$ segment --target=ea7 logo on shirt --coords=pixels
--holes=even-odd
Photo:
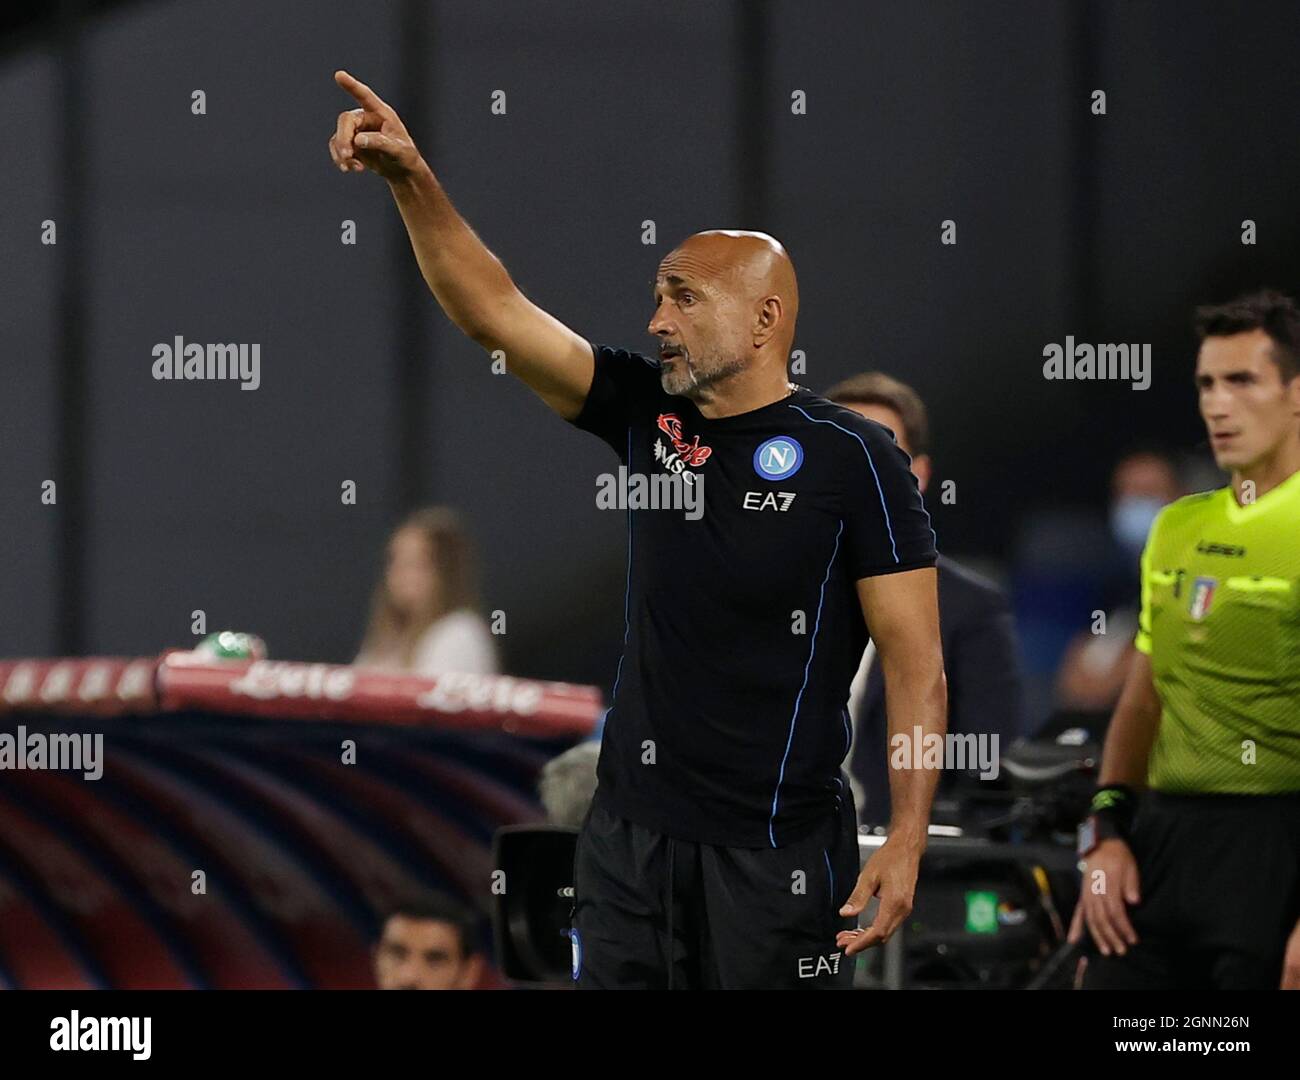
[[[838,973],[842,952],[837,952],[826,956],[803,957],[798,959],[798,977],[802,979],[807,978],[813,978],[827,974],[834,975]]]
[[[792,492],[755,492],[751,491],[745,493],[742,503],[743,509],[759,511],[771,509],[781,512],[787,512],[797,495]]]

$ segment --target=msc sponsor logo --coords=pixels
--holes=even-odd
[[[661,463],[667,471],[675,475],[681,476],[685,483],[692,484],[698,481],[702,481],[702,475],[691,471],[686,467],[686,463],[679,453],[674,450],[669,450],[662,439],[656,439],[654,444],[653,453],[654,460]]]
[[[754,469],[760,477],[771,480],[783,480],[797,472],[803,463],[804,453],[800,443],[790,436],[778,436],[765,441],[756,449],[753,459]]]
[[[696,436],[689,442],[685,439],[681,421],[676,414],[661,414],[657,419],[657,426],[659,430],[668,435],[674,447],[684,464],[696,467],[703,465],[712,454],[710,447],[700,445],[700,436]]]

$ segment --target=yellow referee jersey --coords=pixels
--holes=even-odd
[[[1152,788],[1171,793],[1228,793],[1271,794],[1300,791],[1300,475],[1299,471],[1248,505],[1238,505],[1231,487],[1185,497],[1165,508],[1156,520],[1143,553],[1141,611],[1136,647],[1151,657],[1155,686],[1162,704],[1160,727],[1150,760],[1148,782]]]

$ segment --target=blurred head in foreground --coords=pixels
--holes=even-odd
[[[377,987],[382,990],[466,990],[475,988],[482,974],[483,960],[475,941],[473,916],[449,899],[436,894],[395,905],[385,921],[380,939],[374,950],[374,973]]]

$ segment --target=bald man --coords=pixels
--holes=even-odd
[[[783,247],[766,234],[723,230],[694,234],[659,264],[648,331],[657,339],[656,359],[590,342],[530,302],[454,208],[393,109],[344,71],[335,79],[360,105],[339,116],[329,152],[340,171],[374,171],[388,181],[428,285],[451,321],[488,351],[503,350],[508,368],[562,417],[611,445],[629,476],[675,480],[703,507],[702,515],[629,504],[625,638],[599,760],[597,790],[577,843],[572,939],[574,980],[582,988],[838,988],[851,985],[855,954],[888,938],[910,910],[938,771],[892,768],[892,822],[889,840],[860,869],[852,795],[840,769],[850,741],[847,695],[870,631],[885,678],[891,726],[922,739],[944,732],[946,695],[938,625],[934,539],[908,459],[884,427],[787,381],[798,303],[795,271]],[[881,901],[869,928],[857,929],[856,919],[873,896]]]

